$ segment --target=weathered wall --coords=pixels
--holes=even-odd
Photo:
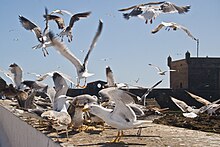
[[[60,147],[60,145],[54,142],[49,138],[45,135],[28,124],[13,114],[8,110],[2,106],[0,104],[0,147]]]

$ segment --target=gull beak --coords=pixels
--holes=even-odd
[[[88,105],[85,105],[83,109],[81,110],[84,112],[88,112],[90,109]]]

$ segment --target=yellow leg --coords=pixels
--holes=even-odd
[[[120,131],[118,131],[118,133],[115,139],[111,141],[113,143],[118,142],[118,139],[120,135]]]

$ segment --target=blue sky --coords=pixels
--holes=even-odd
[[[141,3],[151,2],[147,0],[79,0],[21,0],[23,1],[2,0],[0,6],[1,24],[0,31],[2,35],[0,37],[1,42],[0,59],[1,57],[0,67],[7,70],[11,63],[16,63],[23,68],[24,75],[24,79],[34,79],[34,76],[28,75],[27,72],[34,72],[40,74],[55,70],[58,70],[70,75],[75,79],[76,75],[76,71],[74,66],[69,61],[64,58],[52,47],[48,48],[49,56],[44,57],[41,50],[32,50],[32,46],[39,44],[33,33],[24,29],[18,19],[19,14],[29,19],[42,28],[45,26],[43,17],[44,7],[48,8],[49,12],[56,9],[64,9],[74,13],[89,11],[93,12],[89,18],[77,22],[73,29],[73,41],[69,43],[64,39],[69,48],[80,60],[84,60],[85,52],[87,51],[98,26],[98,20],[102,19],[104,24],[102,33],[95,48],[92,52],[89,61],[88,68],[90,72],[96,74],[88,78],[88,82],[99,80],[106,80],[105,75],[105,68],[108,64],[112,68],[116,81],[147,87],[152,85],[161,79],[163,80],[159,87],[169,87],[169,74],[163,76],[159,76],[154,68],[147,65],[150,63],[155,64],[165,70],[168,69],[167,62],[167,57],[170,55],[174,61],[185,57],[185,52],[189,51],[192,56],[196,56],[196,42],[190,38],[182,31],[167,31],[163,29],[156,34],[150,34],[151,30],[157,26],[162,21],[170,21],[178,23],[188,28],[193,35],[200,40],[199,53],[200,57],[220,57],[220,42],[219,38],[220,30],[219,8],[220,0],[205,0],[201,1],[197,0],[186,0],[182,1],[174,0],[169,0],[179,6],[186,5],[191,5],[191,10],[187,13],[182,15],[178,14],[162,14],[156,18],[152,24],[145,24],[144,21],[138,18],[131,18],[129,21],[124,19],[121,12],[117,11],[118,9]],[[50,29],[57,33],[61,32],[57,28],[56,22],[50,22]],[[70,18],[65,14],[64,19],[67,25]],[[137,85],[134,81],[139,78]],[[106,61],[103,61],[104,58],[110,58]],[[85,50],[84,54],[81,50]],[[0,74],[5,79],[7,78]]]

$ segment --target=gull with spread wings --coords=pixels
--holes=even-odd
[[[150,66],[154,67],[158,70],[158,74],[161,75],[165,75],[166,72],[173,71],[177,71],[172,69],[168,70],[164,70],[166,71],[160,70],[162,69],[157,66],[152,64],[147,64]]]
[[[123,15],[125,19],[129,19],[131,17],[138,17],[145,20],[145,24],[146,22],[147,24],[149,19],[151,24],[155,18],[159,15],[161,14],[172,13],[177,13],[182,14],[189,11],[190,7],[189,5],[185,6],[178,6],[170,2],[162,1],[160,2],[150,2],[148,3],[135,5],[127,8],[124,8],[117,11],[126,11],[132,9],[130,13],[124,13]]]
[[[161,22],[156,28],[151,31],[151,33],[155,34],[156,33],[164,27],[167,27],[165,29],[169,31],[171,28],[176,31],[178,29],[182,30],[191,38],[196,41],[198,40],[190,33],[190,32],[187,28],[174,22]]]
[[[93,75],[94,74],[89,73],[87,68],[88,60],[89,56],[91,52],[95,46],[98,39],[101,33],[103,27],[103,23],[100,19],[98,29],[94,38],[93,39],[92,44],[91,44],[87,54],[85,57],[83,64],[65,45],[56,38],[54,36],[52,32],[49,33],[49,35],[51,39],[53,45],[59,52],[59,53],[72,63],[76,68],[78,77],[77,78],[77,83],[76,87],[79,87],[80,81],[80,79],[84,78],[85,80],[85,82],[83,86],[81,87],[85,87],[86,83],[86,78]]]
[[[48,55],[48,52],[46,48],[51,46],[51,42],[48,37],[48,33],[49,27],[47,18],[46,20],[46,26],[44,30],[43,29],[43,33],[41,29],[41,28],[31,21],[23,16],[19,15],[19,18],[20,22],[25,29],[28,30],[32,31],[36,36],[38,40],[41,43],[37,45],[32,47],[33,49],[42,48],[43,54],[44,56]],[[49,15],[48,14],[48,11],[46,7],[45,9],[45,16]]]
[[[95,115],[99,117],[105,121],[106,123],[112,127],[117,129],[118,133],[115,139],[112,140],[112,142],[119,142],[121,138],[123,135],[123,130],[131,129],[137,127],[138,127],[144,124],[149,123],[149,121],[145,120],[137,120],[135,113],[132,109],[130,105],[130,104],[134,103],[134,99],[128,94],[126,92],[115,87],[109,87],[111,88],[106,88],[101,90],[99,93],[101,97],[108,97],[115,102],[115,107],[112,109],[104,108],[103,106],[96,104],[92,104],[88,105],[88,108],[84,108],[84,112],[86,110]]]
[[[92,13],[90,12],[82,12],[84,13],[79,13],[72,15],[68,26],[64,28],[58,36],[62,37],[61,38],[61,41],[63,41],[63,37],[66,35],[68,38],[68,42],[71,42],[73,37],[72,34],[72,30],[74,23],[80,20],[81,19],[86,18]],[[56,18],[55,20],[57,20]]]

